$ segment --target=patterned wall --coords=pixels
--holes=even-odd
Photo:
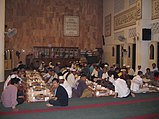
[[[129,0],[129,6],[135,4],[136,2],[136,0]]]
[[[6,25],[9,27],[13,27],[17,28],[17,35],[9,40],[6,36],[6,49],[20,50],[23,49],[28,53],[32,50],[33,46],[45,46],[68,47],[78,47],[81,49],[93,49],[97,47],[101,47],[102,45],[102,32],[103,20],[102,22],[103,14],[103,5],[102,0],[6,0]],[[74,16],[79,16],[80,31],[80,35],[76,37],[67,37],[63,35],[63,20],[65,15]]]
[[[152,33],[155,34],[159,33],[159,22],[155,22],[157,23],[153,23],[151,29],[152,29]]]
[[[117,13],[121,11],[122,10],[124,10],[125,5],[125,1],[123,0],[114,0],[114,13]]]
[[[132,28],[128,30],[129,32],[129,38],[137,37],[136,36],[136,28]]]

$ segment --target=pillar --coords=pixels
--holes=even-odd
[[[0,82],[3,82],[4,80],[4,37],[5,23],[5,0],[0,0]]]

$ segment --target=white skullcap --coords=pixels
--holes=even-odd
[[[10,78],[13,79],[11,78],[16,78],[16,75],[13,74],[13,76],[12,74]]]
[[[108,67],[108,65],[106,64],[103,66]]]
[[[63,76],[59,76],[59,79],[64,79],[64,77]]]
[[[121,71],[126,71],[126,69],[121,69]]]
[[[76,71],[76,69],[72,69],[72,71]]]
[[[70,68],[70,71],[76,71],[76,69],[72,68]]]

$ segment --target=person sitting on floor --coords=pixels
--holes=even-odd
[[[142,67],[143,66],[139,65],[138,64],[137,69],[135,73],[136,76],[138,73],[138,71],[142,71],[143,73]]]
[[[3,90],[9,85],[11,79],[16,77],[17,75],[17,70],[18,72],[17,68],[12,69],[12,72],[11,73],[7,78],[4,83]]]
[[[142,76],[143,78],[143,72],[142,71],[138,71],[138,75],[133,78],[131,82],[131,91],[135,92],[133,93],[139,93],[146,92],[150,89],[146,88],[143,88],[143,81]]]
[[[115,84],[114,82],[115,89],[115,93],[114,98],[118,97],[121,98],[128,97],[131,93],[132,97],[136,97],[135,96],[130,90],[128,87],[128,86],[125,80],[120,78],[119,77],[117,73],[114,74]]]
[[[38,69],[40,72],[44,72],[45,70],[45,63],[46,62],[42,61]]]
[[[135,72],[133,68],[131,67],[129,66],[131,65],[127,65],[126,67],[128,72],[129,78],[132,79],[133,79],[133,78],[135,74]]]
[[[79,84],[78,83],[77,89],[73,89],[73,95],[72,93],[73,97],[83,98],[86,97],[92,97],[92,93],[93,92],[89,91],[88,87],[89,88],[86,83],[86,80],[87,78],[85,74],[81,74],[80,80],[78,80]]]
[[[52,62],[49,62],[49,66],[47,66],[53,69],[54,67]]]
[[[59,81],[60,85],[64,87],[68,94],[68,97],[71,98],[72,96],[72,89],[68,82],[67,83],[67,79],[66,81],[62,75],[59,76]]]
[[[23,84],[24,88],[26,86],[24,85],[25,83],[21,77],[21,73],[22,75],[21,71],[20,71],[16,68],[14,68],[12,74],[8,76],[8,77],[4,83],[3,91],[8,85],[9,85],[12,78],[16,78],[15,77],[20,79],[20,82],[18,83]]]
[[[122,68],[121,70],[121,74],[120,78],[125,80],[128,85],[128,87],[130,87],[131,81],[127,72],[127,69],[126,68]]]
[[[154,86],[155,86],[159,87],[159,71],[155,71],[154,74],[154,76],[149,83]]]
[[[95,80],[94,79],[94,78],[98,78],[98,74],[97,67],[99,66],[95,65],[93,70],[91,74],[91,81]]]
[[[68,94],[64,87],[59,84],[59,79],[55,78],[52,80],[52,82],[54,90],[54,97],[52,97],[46,105],[46,106],[50,107],[55,106],[68,106]]]
[[[19,61],[17,67],[16,68],[20,70],[23,69],[27,68],[26,67],[25,63],[24,65],[22,61]]]
[[[153,76],[152,77],[153,74],[150,70],[150,68],[146,68],[145,78],[147,79],[151,79]]]
[[[115,89],[114,88],[114,84],[115,80],[114,82],[114,76],[112,71],[108,71],[107,76],[108,74],[107,78],[106,78],[103,80],[101,85],[109,89],[114,91]]]
[[[56,74],[54,69],[50,69],[48,72],[50,77],[44,81],[48,84],[51,84],[53,79],[56,78],[58,78],[58,75]]]
[[[17,104],[22,104],[21,103],[20,101],[20,103],[17,101],[19,101],[17,96],[18,94],[17,95],[18,89],[17,90],[18,84],[20,80],[19,78],[12,78],[10,83],[3,91],[1,96],[1,100],[4,107],[11,107],[13,111],[18,111],[18,109],[16,107]]]
[[[47,71],[46,73],[41,73],[42,77],[45,82],[47,82],[51,76],[51,70],[54,68],[49,67],[48,66]]]
[[[152,71],[151,69],[152,72],[157,71],[158,71],[158,69],[156,63],[152,63]]]
[[[67,81],[71,87],[73,90],[73,88],[77,88],[77,81],[75,77],[76,71],[75,69],[71,69],[70,67],[70,73],[69,71],[65,77],[65,81],[66,79]]]
[[[62,63],[58,62],[55,64],[55,68],[54,66],[55,73],[58,73],[56,74],[60,73],[61,68],[61,64]]]

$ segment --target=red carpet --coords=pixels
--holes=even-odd
[[[17,112],[0,112],[0,115],[8,115],[23,114],[38,113],[44,112],[42,113],[47,112],[61,111],[68,110],[75,110],[79,109],[94,108],[101,107],[110,106],[121,105],[132,104],[145,102],[158,101],[159,99],[159,98],[150,98],[148,99],[140,99],[127,101],[121,102],[110,102],[98,104],[91,104],[87,105],[75,106],[59,107],[58,108],[56,107],[47,108],[43,109],[27,110],[21,110]],[[136,118],[131,118],[134,119]]]
[[[150,114],[148,115],[138,116],[130,118],[124,118],[127,119],[159,119],[159,114]]]

